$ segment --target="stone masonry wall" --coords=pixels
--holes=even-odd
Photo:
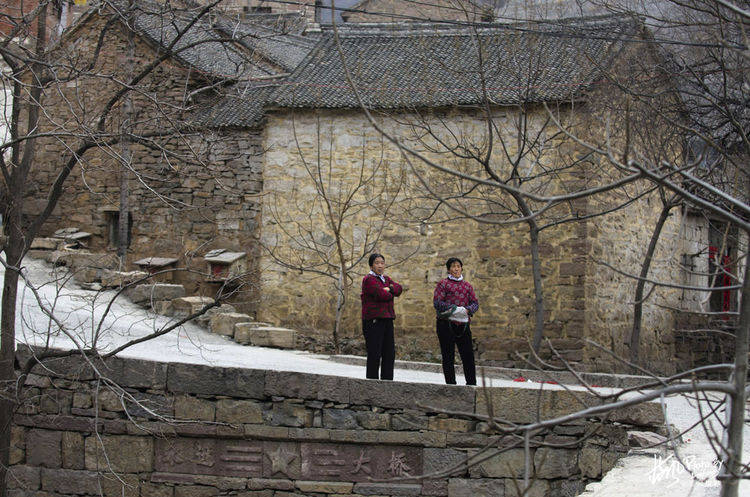
[[[127,262],[151,256],[179,258],[178,266],[206,272],[203,254],[216,248],[247,252],[252,268],[257,250],[255,239],[260,212],[257,195],[262,189],[259,134],[250,130],[194,131],[184,128],[186,110],[202,102],[186,100],[186,95],[207,83],[197,75],[167,59],[133,91],[134,125],[138,133],[175,130],[164,137],[153,138],[154,148],[142,143],[131,143],[131,171],[124,172],[119,159],[123,151],[122,145],[96,147],[83,154],[66,181],[64,194],[41,235],[47,235],[62,227],[74,226],[93,235],[87,244],[95,251],[115,251],[110,232],[118,214],[122,174],[127,174],[132,233]],[[126,34],[118,22],[105,28],[105,18],[93,16],[59,47],[57,56],[61,63],[81,68],[96,60],[92,75],[61,82],[44,98],[45,117],[40,124],[44,130],[71,134],[40,140],[26,206],[27,214],[32,215],[42,210],[48,190],[70,153],[85,136],[87,127],[94,128],[101,109],[118,89],[111,81],[126,69]],[[154,48],[136,36],[133,72],[138,71],[157,56]],[[175,281],[186,284],[190,293],[195,293],[205,277],[188,271],[175,274]],[[118,104],[108,116],[108,129],[115,133],[125,117]],[[104,35],[101,51],[95,59],[96,42],[103,31]],[[242,306],[244,310],[252,311],[252,301]]]
[[[151,362],[116,358],[93,362],[106,381],[97,378],[89,364],[75,357],[47,361],[26,379],[25,401],[14,418],[9,483],[13,497],[113,496],[185,497],[200,496],[274,497],[383,496],[423,495],[436,497],[515,496],[524,471],[524,454],[518,438],[493,436],[486,423],[473,417],[488,413],[484,392],[470,387],[374,381],[300,373]],[[627,449],[627,428],[656,430],[663,422],[658,404],[647,404],[618,411],[607,420],[579,419],[541,432],[531,440],[530,469],[534,478],[529,496],[572,496],[587,481],[600,478]],[[591,406],[597,402],[588,394],[524,389],[490,388],[487,392],[495,416],[517,424],[555,417],[581,407],[576,398]],[[468,468],[465,461],[487,444],[504,450]],[[440,407],[465,414],[442,414]],[[28,358],[28,351],[21,351],[19,358]]]
[[[264,180],[265,196],[262,239],[267,248],[292,247],[302,254],[306,250],[289,242],[289,237],[269,212],[270,207],[288,214],[298,212],[298,218],[322,232],[327,222],[322,210],[315,210],[316,194],[307,172],[320,156],[325,167],[332,162],[332,184],[347,184],[363,160],[387,165],[390,172],[387,181],[390,187],[402,177],[401,189],[390,194],[394,199],[383,233],[373,249],[386,255],[387,274],[409,288],[396,302],[397,357],[416,359],[439,359],[439,350],[434,331],[433,291],[436,283],[446,275],[444,263],[452,255],[463,259],[466,278],[474,286],[481,306],[471,324],[479,361],[487,365],[514,366],[522,364],[515,353],[527,351],[534,322],[534,300],[529,235],[526,225],[491,225],[467,219],[449,219],[456,214],[449,211],[440,222],[419,223],[419,217],[435,206],[396,149],[387,145],[359,112],[307,111],[270,114],[265,134]],[[591,336],[597,339],[611,327],[607,320],[592,322],[588,315],[616,307],[622,320],[626,320],[628,289],[587,265],[591,252],[600,253],[604,244],[608,255],[632,262],[640,257],[646,225],[655,216],[653,206],[644,208],[637,204],[610,218],[598,217],[588,223],[568,223],[545,229],[539,237],[545,307],[545,335],[569,363],[592,368],[594,361],[583,354],[583,338]],[[331,330],[335,304],[332,280],[310,273],[302,273],[267,256],[262,259],[262,289],[265,305],[258,319],[306,330]],[[354,341],[361,337],[359,296],[361,277],[369,271],[365,256],[355,268],[342,327],[344,339]],[[482,137],[484,123],[480,115],[458,111],[444,117],[442,122],[473,138]],[[355,250],[362,250],[363,230],[382,221],[380,210],[371,207],[348,219]],[[548,187],[547,194],[578,187],[591,176],[584,161],[580,167],[560,172]],[[558,137],[551,139],[539,161],[570,160],[578,153],[575,146]],[[645,327],[666,328],[665,311],[650,307],[644,319]],[[384,119],[387,129],[408,140],[409,132]],[[575,212],[586,212],[586,199],[571,203]],[[529,114],[529,125],[544,121],[544,113]],[[540,224],[565,214],[555,210],[544,215]],[[434,157],[450,167],[457,167],[451,157]],[[497,117],[501,124],[511,121],[510,113]],[[622,335],[625,325],[618,322],[612,326]],[[409,115],[396,117],[408,122]],[[442,185],[437,178],[431,187]],[[452,187],[446,179],[445,189]]]

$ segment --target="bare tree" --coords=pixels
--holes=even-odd
[[[271,260],[282,267],[330,280],[335,298],[332,342],[335,353],[340,353],[342,322],[351,293],[354,275],[361,273],[361,264],[381,243],[382,235],[386,232],[402,188],[405,171],[397,165],[392,167],[385,158],[382,138],[375,137],[376,143],[362,131],[358,138],[361,142],[352,146],[359,149],[360,157],[351,159],[336,144],[337,139],[330,120],[317,114],[312,125],[315,135],[314,153],[310,153],[301,145],[298,130],[301,124],[295,115],[290,120],[296,153],[304,177],[295,179],[290,188],[274,188],[274,173],[269,172],[266,182],[273,193],[266,196],[266,213],[271,222],[263,235],[263,245]],[[381,151],[380,155],[371,156],[373,148]]]

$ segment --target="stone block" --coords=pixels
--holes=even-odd
[[[247,478],[214,476],[208,475],[192,475],[193,483],[214,487],[222,491],[227,491],[238,490],[246,488],[247,482]]]
[[[504,480],[505,488],[505,497],[546,497],[550,496],[550,485],[548,481],[540,479],[530,480],[528,488],[525,487],[524,480],[506,479]],[[565,496],[569,494],[561,494]]]
[[[110,473],[102,473],[99,480],[102,490],[100,495],[103,497],[140,497],[140,484],[138,475],[126,474],[119,474],[115,476]]]
[[[148,482],[140,482],[141,496],[146,497],[174,497],[174,487],[165,485]]]
[[[341,494],[347,494],[351,493],[354,484],[350,482],[311,481],[295,481],[295,487],[306,495],[310,493]]]
[[[185,395],[180,395],[175,398],[175,418],[183,420],[206,421],[214,421],[216,408],[214,403],[207,400]]]
[[[613,422],[618,422],[638,426],[659,427],[665,423],[663,412],[660,404],[653,402],[647,402],[630,406],[612,411],[609,420]]]
[[[503,480],[479,479],[471,479],[451,478],[448,482],[448,497],[505,497],[505,485]]]
[[[60,494],[82,494],[99,495],[99,476],[96,472],[88,471],[82,471],[63,469],[47,469],[43,468],[41,471],[41,479],[42,489],[49,492],[56,492]]]
[[[245,438],[258,439],[266,439],[285,440],[289,438],[289,428],[285,427],[260,425],[246,424],[244,426],[244,434]]]
[[[623,454],[616,451],[610,450],[605,450],[602,455],[602,474],[605,474],[615,467],[616,463]]]
[[[172,301],[168,300],[163,301],[156,301],[151,303],[151,308],[154,313],[164,316],[173,316],[173,308]]]
[[[362,444],[378,444],[382,443],[380,437],[385,434],[373,431],[355,430],[340,430],[330,429],[328,431],[329,437],[331,441]],[[398,442],[402,443],[403,439]]]
[[[171,301],[172,316],[179,318],[187,317],[203,309],[205,306],[213,304],[215,300],[209,297],[195,296],[188,296],[175,299]]]
[[[549,479],[558,478],[567,478],[578,472],[577,450],[555,449],[544,447],[536,450],[534,457],[534,465],[536,469],[536,475],[541,478]]]
[[[85,439],[85,467],[89,470],[113,471],[118,472],[133,473],[153,471],[153,442],[151,438],[131,436],[90,436]]]
[[[446,433],[425,431],[423,432],[401,432],[387,431],[369,432],[359,431],[355,433],[374,433],[377,437],[377,443],[383,444],[412,445],[426,447],[446,447]]]
[[[79,283],[99,283],[101,276],[101,270],[96,268],[83,267],[75,270],[73,274],[74,279]]]
[[[448,497],[448,479],[425,479],[422,483],[422,490],[421,495],[429,497]]]
[[[464,476],[468,473],[467,454],[468,453],[448,448],[425,448],[423,452],[423,457],[424,473],[429,474],[448,471],[453,468],[448,476]]]
[[[175,487],[175,497],[213,497],[219,495],[219,489],[212,487],[193,485],[185,486],[181,485]]]
[[[313,412],[302,404],[294,403],[285,401],[280,403],[274,403],[270,413],[270,423],[276,426],[280,426],[299,427],[299,428],[312,426]]]
[[[392,430],[403,431],[412,431],[428,429],[429,422],[428,417],[417,412],[403,412],[403,413],[392,414],[391,424]]]
[[[41,471],[39,467],[26,466],[22,465],[17,465],[10,468],[6,477],[7,484],[9,489],[37,490],[41,488]]]
[[[9,459],[10,465],[15,465],[24,461],[25,455],[25,432],[23,428],[18,426],[11,426],[11,435]]]
[[[84,268],[106,269],[114,269],[120,264],[116,256],[112,254],[97,254],[84,251],[70,250],[55,250],[49,254],[47,261],[59,266],[63,265],[74,271]]]
[[[248,423],[255,424],[263,423],[262,408],[261,404],[253,401],[229,399],[221,399],[216,402],[216,421],[229,423],[240,424]]]
[[[497,454],[469,468],[469,473],[472,478],[516,478],[523,477],[525,469],[525,454],[523,449],[517,448],[513,448]],[[534,474],[534,459],[533,454],[530,460],[529,474]],[[495,451],[491,450],[478,457],[483,458]]]
[[[233,337],[235,334],[235,325],[239,323],[251,322],[252,318],[247,314],[231,312],[227,313],[223,312],[212,316],[209,322],[209,330],[213,333],[225,336]]]
[[[354,486],[354,493],[361,495],[394,496],[409,496],[420,495],[422,487],[422,484],[392,483],[356,483]]]
[[[211,318],[218,314],[231,313],[237,312],[234,306],[224,303],[219,306],[211,308],[204,314],[195,319],[196,321],[203,326],[208,327],[210,322]]]
[[[62,446],[61,448],[62,435],[60,431],[38,430],[33,429],[28,431],[26,435],[26,461],[28,465],[52,468],[59,468],[62,464]]]
[[[168,364],[161,362],[126,358],[112,357],[107,360],[105,364],[104,373],[108,378],[124,388],[162,390],[166,388],[167,380],[167,370]]]
[[[270,489],[265,490],[255,490],[243,491],[236,493],[236,497],[274,497],[274,491]]]
[[[122,399],[121,394],[117,394],[111,390],[104,388],[99,393],[97,397],[97,404],[99,408],[107,411],[118,412],[122,412],[125,410]]]
[[[416,405],[428,409],[438,409],[442,406],[450,405],[452,410],[468,412],[473,412],[475,403],[475,389],[464,386],[428,384],[419,384],[374,380],[349,379],[349,403],[359,405],[371,405],[384,408],[407,409],[414,409]]]
[[[247,332],[250,337],[250,344],[259,347],[274,347],[280,349],[293,349],[297,341],[297,332],[286,328],[279,328],[262,327],[249,330],[243,329],[243,332]]]
[[[62,432],[62,467],[68,469],[85,469],[84,452],[84,438],[80,433],[72,432]]]
[[[148,277],[148,273],[143,271],[132,271],[126,272],[104,269],[101,275],[101,285],[105,288],[120,288]]]
[[[273,490],[292,491],[295,487],[294,482],[288,480],[280,479],[252,478],[247,481],[247,488],[250,490],[262,490],[266,489]]]
[[[435,431],[458,432],[469,432],[473,430],[475,422],[470,420],[452,418],[434,417],[429,417],[428,429]]]
[[[67,414],[70,410],[72,403],[72,391],[53,388],[44,390],[40,400],[40,411],[44,413],[55,414]]]
[[[144,304],[148,304],[156,301],[171,300],[185,296],[185,289],[182,285],[162,283],[156,283],[154,284],[140,284],[130,288],[125,291],[126,296],[131,299],[134,303]]]
[[[38,237],[33,240],[31,244],[30,249],[35,250],[56,250],[60,248],[62,240],[56,238]]]
[[[488,392],[491,405],[488,406],[484,391],[476,390],[476,412],[480,414],[487,414],[491,409],[494,416],[503,419],[517,423],[530,423],[537,421],[537,412],[540,420],[550,419],[566,415],[592,406],[599,405],[600,401],[592,395],[582,392],[573,392],[562,390],[552,390],[540,391],[536,389],[488,388]]]
[[[588,443],[580,450],[578,461],[579,469],[584,477],[596,479],[600,477],[602,473],[602,457],[604,450],[600,446]]]
[[[330,401],[341,403],[349,403],[349,385],[351,380],[345,377],[316,375],[303,373],[268,370],[265,376],[265,395],[270,396],[281,396],[295,398]]]
[[[355,430],[360,428],[354,412],[347,409],[323,409],[323,425],[325,428],[332,429]]]
[[[264,389],[265,371],[248,369],[232,368],[220,368],[202,365],[173,363],[168,365],[167,383],[169,391],[174,392],[216,396],[221,395],[239,398],[245,398],[264,399]]]
[[[357,422],[363,429],[370,430],[386,430],[390,429],[390,414],[386,413],[378,413],[367,411],[360,412],[356,412],[355,417]]]

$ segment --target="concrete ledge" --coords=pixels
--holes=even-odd
[[[565,371],[542,371],[530,369],[521,369],[484,366],[477,366],[478,381],[481,382],[482,373],[488,378],[493,379],[512,380],[522,377],[535,382],[555,381],[565,385],[580,385],[579,381],[572,373]],[[580,372],[581,378],[590,385],[595,386],[615,388],[626,388],[641,385],[652,382],[654,378],[646,376]],[[432,372],[442,374],[442,365],[438,363],[408,361],[397,361],[395,363],[396,369]],[[366,366],[366,358],[361,356],[345,355],[332,355],[327,357],[328,360],[345,364]],[[457,374],[463,374],[458,366]]]
[[[486,414],[491,412],[497,417],[516,423],[527,423],[562,416],[584,408],[599,405],[602,400],[584,391],[546,390],[505,387],[493,387],[485,389],[463,386],[372,380],[305,373],[217,367],[180,363],[165,363],[115,357],[106,361],[94,360],[98,368],[125,388],[142,389],[164,389],[168,392],[264,400],[268,397],[279,396],[318,401],[328,401],[391,409],[420,409],[426,412],[435,412],[445,407],[455,412]],[[94,379],[94,373],[87,361],[75,354],[67,358],[44,360],[44,368],[36,366],[33,372],[69,379],[87,380]],[[609,420],[640,426],[658,426],[664,423],[663,414],[659,405],[652,402],[629,407],[610,414]],[[28,358],[32,354],[28,348],[19,349],[19,358]]]

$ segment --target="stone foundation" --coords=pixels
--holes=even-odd
[[[470,387],[376,381],[298,373],[160,363],[118,358],[92,362],[109,381],[97,381],[91,366],[76,357],[45,362],[45,370],[39,367],[27,378],[26,402],[14,418],[10,485],[14,496],[112,495],[181,497],[222,495],[268,497],[367,495],[390,496],[416,495],[452,497],[520,495],[525,462],[521,438],[494,435],[480,418],[492,408],[495,417],[518,423],[563,415],[580,407],[577,398],[592,406],[597,400],[580,392],[493,388],[486,392]],[[663,422],[658,404],[648,404],[619,411],[608,419],[580,419],[541,432],[531,440],[529,467],[535,477],[530,495],[551,496],[572,495],[588,481],[600,478],[627,450],[627,430],[635,426],[656,431]],[[476,458],[476,464],[466,465],[485,446],[494,446],[497,453]],[[114,381],[123,389],[106,386]]]

